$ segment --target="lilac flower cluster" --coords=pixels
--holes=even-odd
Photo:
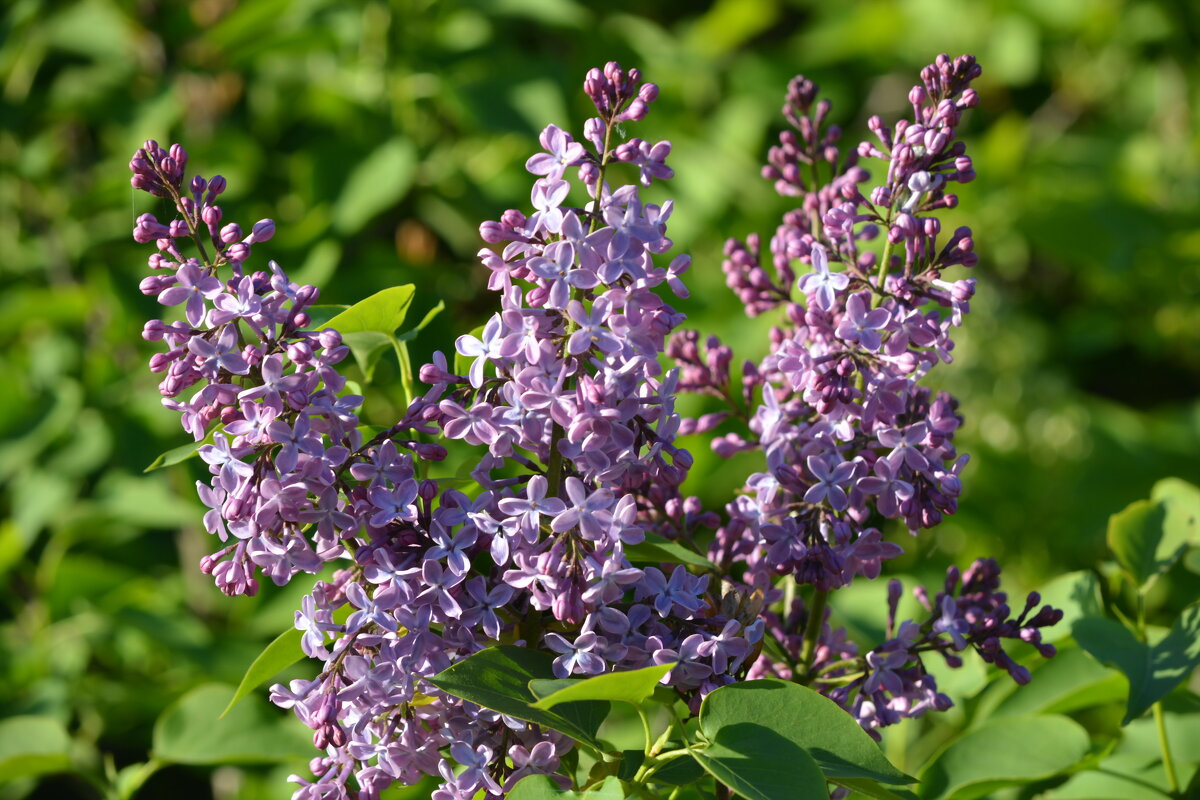
[[[777,578],[813,587],[809,609],[799,599],[775,625],[775,639],[797,645],[789,665],[762,655],[751,674],[774,672],[810,682],[824,666],[857,655],[857,647],[824,625],[826,596],[859,576],[878,577],[882,562],[904,551],[882,537],[879,519],[901,519],[913,535],[955,512],[967,456],[957,454],[952,437],[961,423],[954,398],[919,383],[936,364],[951,361],[953,327],[961,325],[975,287],[973,279],[943,280],[943,270],[976,263],[970,229],[961,228],[943,242],[936,211],[958,205],[946,186],[974,178],[971,162],[954,133],[964,111],[978,103],[970,82],[981,73],[972,56],[939,57],[909,94],[914,116],[889,128],[873,116],[868,125],[879,140],[844,154],[838,144],[842,130],[827,123],[831,104],[817,100],[817,86],[801,76],[791,82],[783,112],[793,128],[782,133],[763,172],[780,194],[800,198],[800,206],[786,214],[769,243],[770,267],[757,236],[727,242],[724,269],[728,283],[752,316],[779,309],[783,321],[772,330],[769,355],[759,363],[746,362],[740,388],[730,378],[731,351],[712,336],[701,354],[698,333],[680,332],[667,349],[682,367],[681,387],[720,398],[727,408],[681,424],[687,432],[706,432],[730,418],[740,418],[744,429],[717,437],[712,446],[723,457],[751,449],[763,452],[767,470],[751,475],[709,550],[710,558],[726,571],[744,562],[743,582],[778,599]],[[916,623],[906,623],[899,637],[864,657],[865,677],[831,692],[870,730],[948,703],[914,656],[926,640],[913,638]],[[992,615],[955,616],[952,597],[945,615],[957,643],[998,625]],[[887,161],[886,180],[862,194],[870,176],[857,162],[862,157]],[[1022,677],[1009,658],[989,649],[991,659]],[[864,246],[886,230],[882,257]],[[895,677],[910,665],[920,676],[904,682]],[[941,632],[940,623],[920,629],[930,636]],[[1002,595],[986,601],[1001,608]],[[798,277],[795,263],[809,265]]]
[[[1052,608],[1012,619],[991,561],[949,576],[926,622],[893,626],[898,588],[892,591],[887,643],[865,653],[826,623],[825,596],[859,576],[874,578],[901,547],[883,539],[878,519],[902,519],[913,533],[954,512],[964,463],[951,442],[960,422],[953,399],[918,382],[954,348],[949,334],[967,312],[974,282],[941,280],[942,269],[975,261],[968,229],[939,245],[936,211],[956,204],[944,185],[974,175],[954,132],[962,110],[974,106],[974,60],[939,58],[911,94],[915,121],[871,126],[881,142],[843,156],[811,82],[793,80],[784,112],[792,123],[764,172],[783,194],[803,198],[772,238],[769,272],[756,237],[727,245],[726,275],[751,315],[782,309],[767,358],[744,366],[740,386],[731,378],[732,349],[679,327],[685,317],[664,300],[667,291],[686,298],[687,255],[668,259],[671,204],[643,201],[642,190],[672,177],[669,142],[615,141],[617,127],[646,117],[658,88],[614,63],[587,73],[583,88],[597,110],[578,138],[551,124],[525,167],[534,177],[529,213],[513,209],[482,225],[480,258],[500,307],[479,332],[457,338],[455,368],[441,352],[419,374],[430,387],[393,426],[364,441],[356,412],[364,398],[349,393],[337,366],[349,352],[337,331],[312,325],[316,287],[295,285],[274,261],[266,272],[246,269],[254,245],[272,237],[274,223],[222,224],[223,178],[185,180],[186,152],[147,141],[132,160],[133,185],[172,202],[179,218],[164,224],[148,213],[138,219],[133,238],[157,246],[141,291],[183,311],[181,321],[147,323],[144,336],[167,347],[151,360],[166,405],[179,413],[212,477],[198,485],[207,528],[223,545],[200,565],[226,594],[254,594],[260,572],[282,585],[301,572],[323,575],[294,616],[304,652],[321,665],[315,678],[272,687],[271,698],[315,731],[311,779],[294,776],[297,798],[373,798],[393,784],[440,778],[435,800],[502,796],[526,774],[558,774],[572,739],[445,694],[426,679],[492,644],[519,644],[551,654],[559,678],[671,664],[664,679],[695,712],[707,692],[740,679],[773,674],[811,684],[839,702],[869,730],[948,704],[921,663],[922,654],[938,650],[951,664],[968,645],[1021,680],[1027,677],[999,645],[1007,637],[1041,646],[1038,629],[1056,620]],[[767,463],[721,517],[681,490],[692,461],[675,437],[711,431],[731,419],[745,426],[712,442],[721,455],[760,448]],[[469,493],[452,481],[426,478],[423,463],[446,458],[437,436],[472,446]],[[716,568],[703,573],[637,556],[642,543],[696,548],[697,533]],[[683,420],[674,408],[680,390],[712,394],[727,408]],[[864,197],[858,157],[888,160],[887,180]],[[882,258],[859,247],[887,229]],[[807,601],[792,597],[797,583],[813,587]]]
[[[763,631],[761,619],[718,613],[704,577],[676,565],[634,567],[625,551],[651,533],[688,531],[718,519],[678,492],[692,459],[673,443],[681,419],[673,409],[678,377],[658,365],[669,333],[684,319],[654,291],[665,284],[681,295],[688,256],[655,264],[673,246],[665,231],[673,205],[642,202],[639,184],[609,185],[610,171],[634,167],[641,187],[671,176],[668,142],[612,141],[616,124],[641,120],[658,93],[654,85],[612,63],[588,74],[584,87],[599,113],[585,124],[583,142],[552,125],[542,133],[543,152],[530,157],[532,215],[513,210],[480,228],[485,241],[503,247],[479,253],[502,306],[477,336],[460,336],[456,351],[471,363],[466,375],[455,375],[440,352],[420,375],[432,387],[394,427],[363,443],[354,411],[363,398],[347,394],[334,366],[348,352],[336,330],[310,330],[306,309],[317,297],[315,288],[295,286],[273,262],[270,275],[245,271],[251,245],[274,230],[266,220],[247,238],[232,224],[218,230],[220,177],[183,187],[185,154],[148,142],[133,160],[134,185],[172,200],[182,218],[166,226],[145,214],[134,231],[137,241],[158,243],[143,290],[167,305],[186,304],[184,322],[148,324],[145,336],[170,347],[151,367],[168,373],[161,390],[198,442],[213,479],[199,486],[208,530],[230,543],[202,563],[227,593],[254,593],[259,569],[279,583],[336,559],[347,566],[318,583],[295,616],[305,653],[324,664],[318,677],[272,688],[272,701],[296,711],[326,754],[312,762],[313,781],[297,777],[297,797],[373,797],[393,783],[440,776],[439,800],[500,795],[526,774],[554,772],[571,740],[450,697],[422,680],[492,643],[524,643],[551,651],[559,677],[672,663],[665,680],[697,704],[702,694],[743,674]],[[445,450],[416,438],[438,431],[479,448],[475,496],[417,477],[414,459],[439,459]],[[200,257],[185,258],[177,244],[192,238]],[[198,382],[202,387],[186,400],[174,399]],[[570,205],[573,189],[585,203]]]
[[[903,584],[895,579],[888,582],[887,640],[863,655],[856,643],[848,640],[845,629],[831,629],[825,614],[808,673],[811,685],[848,709],[868,732],[877,737],[877,729],[932,710],[947,710],[953,703],[938,687],[922,660],[925,654],[936,653],[953,669],[964,663],[959,653],[971,648],[985,661],[1004,669],[1020,685],[1030,681],[1029,669],[1015,662],[1002,646],[1003,639],[1018,640],[1033,646],[1045,659],[1055,656],[1055,647],[1042,642],[1041,629],[1059,623],[1064,613],[1047,605],[1035,611],[1042,600],[1037,592],[1030,593],[1020,614],[1015,619],[1000,586],[1000,568],[993,559],[979,559],[963,574],[955,567],[948,568],[943,590],[931,600],[925,587],[914,587],[913,594],[930,615],[920,623],[908,619],[897,626],[897,612]],[[767,611],[767,634],[777,641],[788,658],[785,662],[760,656],[746,676],[751,679],[770,676],[790,680],[801,678],[795,667],[802,659],[805,638],[797,632],[806,630],[811,615],[801,600],[796,598],[786,616]]]

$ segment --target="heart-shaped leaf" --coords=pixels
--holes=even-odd
[[[1163,525],[1166,519],[1166,507],[1164,503],[1148,500],[1138,500],[1110,517],[1107,535],[1107,542],[1118,563],[1138,588],[1144,587],[1162,571],[1157,552],[1163,533]]]
[[[1151,499],[1164,505],[1165,511],[1163,534],[1156,553],[1157,557],[1169,566],[1184,548],[1200,546],[1200,488],[1178,478],[1166,478],[1156,483],[1151,492]]]
[[[1075,626],[1075,637],[1081,647],[1102,663],[1111,664],[1125,674],[1129,681],[1129,698],[1123,725],[1137,718],[1189,676],[1200,663],[1200,602],[1186,608],[1166,635],[1152,644],[1140,642],[1125,626],[1105,618],[1094,618],[1079,621]]]
[[[355,304],[316,327],[315,330],[334,329],[343,334],[370,331],[392,334],[403,324],[415,292],[414,286],[409,284],[387,288],[374,294]]]
[[[876,744],[847,712],[831,700],[812,690],[794,683],[776,680],[758,680],[733,684],[715,690],[706,697],[700,712],[700,728],[711,741],[722,728],[745,723],[769,724],[770,729],[809,753],[827,778],[866,779],[888,784],[912,783],[916,780],[892,766]]]
[[[608,712],[610,704],[597,701],[588,701],[566,704],[556,712],[533,707],[537,699],[528,687],[532,681],[553,678],[553,656],[534,650],[506,645],[484,649],[455,664],[428,680],[444,692],[510,716],[560,731],[597,750],[602,748],[595,738],[596,731]]]
[[[798,798],[827,796],[825,776],[807,751],[766,725],[752,722],[738,722],[716,727],[705,749],[693,751],[694,759],[713,777],[748,800],[794,800]],[[780,717],[767,717],[773,720]]]

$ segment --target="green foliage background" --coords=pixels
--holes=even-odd
[[[952,364],[934,373],[934,381],[957,394],[967,421],[961,449],[972,454],[960,513],[911,547],[896,569],[936,579],[945,564],[993,554],[1024,589],[1103,560],[1105,519],[1169,474],[1200,482],[1200,16],[1188,0],[917,0],[842,4],[771,0],[576,3],[569,0],[339,2],[335,0],[13,0],[0,13],[0,602],[0,717],[33,714],[54,717],[71,733],[74,774],[0,783],[0,797],[99,797],[104,774],[147,759],[155,717],[188,689],[209,681],[235,682],[264,643],[289,625],[301,586],[233,602],[219,595],[194,566],[209,547],[192,486],[195,466],[140,474],[157,454],[188,439],[159,404],[139,331],[158,305],[136,292],[148,250],[129,239],[135,216],[158,207],[129,188],[125,162],[144,138],[184,142],[194,171],[227,176],[226,220],[277,219],[279,234],[256,251],[323,289],[323,302],[348,303],[393,284],[415,283],[418,315],[442,299],[448,308],[414,344],[414,362],[478,324],[494,306],[475,258],[478,222],[528,204],[529,177],[521,168],[545,123],[577,127],[587,112],[580,88],[585,70],[612,58],[639,68],[663,90],[638,137],[671,139],[676,177],[654,196],[677,198],[672,237],[695,260],[685,310],[696,328],[721,335],[745,358],[763,354],[769,320],[745,320],[719,269],[724,237],[771,232],[786,204],[756,172],[782,121],[778,114],[787,79],[801,71],[819,82],[852,144],[864,137],[867,115],[900,116],[916,72],[939,52],[976,54],[985,70],[967,132],[979,179],[960,191],[961,207],[946,225],[971,224],[980,254],[979,289]],[[241,767],[173,766],[152,777],[141,796],[287,797],[281,773]],[[696,440],[692,491],[721,504],[753,463],[726,470]],[[1149,613],[1174,614],[1200,590],[1196,576],[1179,567],[1151,595]],[[386,374],[368,398],[368,421],[387,423],[400,400]],[[954,715],[905,735],[915,753],[937,747]],[[1114,723],[1103,717],[1084,723],[1101,739]]]

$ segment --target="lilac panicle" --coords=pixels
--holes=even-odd
[[[711,336],[702,354],[695,332],[677,332],[667,349],[682,369],[681,388],[718,397],[727,409],[680,423],[687,432],[705,432],[732,420],[742,424],[712,441],[721,456],[757,448],[765,455],[767,471],[751,475],[710,549],[708,556],[725,570],[744,562],[743,582],[779,598],[778,580],[811,585],[821,597],[859,577],[876,578],[884,561],[902,553],[902,547],[883,538],[880,526],[885,519],[900,519],[914,536],[956,511],[966,457],[955,450],[952,437],[961,423],[955,399],[923,384],[930,369],[951,359],[953,328],[962,324],[975,288],[973,279],[943,279],[944,270],[975,265],[971,231],[962,227],[945,240],[936,213],[958,205],[948,186],[973,180],[974,171],[956,134],[963,112],[979,103],[971,83],[981,72],[973,57],[938,57],[909,95],[914,117],[888,126],[874,116],[868,125],[878,141],[843,151],[840,127],[829,123],[830,106],[812,82],[800,76],[790,82],[783,112],[791,126],[771,149],[763,174],[783,196],[798,198],[798,207],[786,213],[766,248],[757,235],[726,243],[726,281],[752,315],[779,313],[766,359],[745,365],[740,386],[730,379],[731,351]],[[865,678],[847,683],[850,668],[826,677],[822,667],[857,655],[857,646],[808,616],[802,603],[775,621],[777,638],[796,643],[796,661],[789,666],[762,656],[754,669],[839,687],[829,693],[870,729],[949,704],[915,656],[927,642],[902,636],[864,656]],[[949,593],[940,619],[919,630],[965,647],[975,621],[961,618]],[[980,653],[1021,678],[1001,649],[970,639]],[[868,189],[871,177],[860,163],[874,158],[886,162],[884,181]],[[882,255],[870,247],[882,238]]]
[[[313,780],[296,776],[296,797],[373,796],[388,785],[438,776],[440,797],[495,796],[518,775],[555,771],[570,740],[460,701],[422,680],[490,644],[522,642],[556,655],[555,673],[582,675],[683,661],[665,680],[692,701],[745,671],[763,626],[718,615],[707,596],[709,577],[633,567],[624,550],[653,532],[677,534],[717,521],[678,492],[692,459],[673,442],[681,420],[673,408],[679,373],[663,371],[658,359],[683,316],[664,301],[657,287],[685,294],[686,255],[663,260],[673,244],[665,233],[673,205],[642,200],[643,188],[671,177],[669,142],[615,141],[614,127],[643,119],[658,92],[636,72],[612,63],[588,73],[584,89],[597,107],[580,140],[552,125],[540,137],[545,152],[530,157],[532,214],[512,209],[480,229],[491,248],[479,253],[501,305],[478,337],[462,336],[455,347],[471,363],[467,375],[455,375],[441,353],[420,374],[433,385],[395,426],[366,442],[357,430],[358,397],[348,396],[336,366],[348,352],[336,331],[311,329],[305,309],[317,299],[315,287],[296,286],[274,262],[269,273],[248,270],[252,248],[274,230],[264,221],[247,237],[215,207],[217,179],[184,185],[182,170],[148,143],[134,158],[135,185],[173,200],[180,219],[164,226],[148,215],[139,219],[134,238],[159,244],[142,290],[184,310],[185,322],[148,324],[147,338],[164,341],[168,349],[152,366],[165,374],[162,392],[200,446],[213,480],[199,489],[210,510],[204,521],[225,545],[201,564],[228,593],[254,593],[260,571],[279,583],[337,561],[332,581],[318,581],[295,618],[306,654],[324,665],[316,680],[274,687],[272,697],[307,724],[326,755],[313,761]],[[436,433],[478,448],[477,497],[417,477],[416,460],[445,453],[417,437]],[[189,239],[198,255],[182,254]]]
[[[624,138],[623,125],[644,119],[659,89],[613,61],[586,74],[583,88],[596,109],[579,136],[550,124],[529,160],[530,204],[482,224],[479,259],[499,306],[478,335],[459,336],[454,349],[468,364],[459,376],[441,351],[419,373],[429,387],[393,426],[364,441],[357,414],[363,398],[349,393],[338,366],[350,352],[337,331],[311,323],[317,288],[293,283],[276,262],[252,270],[253,251],[275,233],[270,219],[244,228],[222,218],[223,177],[185,179],[186,152],[147,141],[130,162],[133,185],[174,204],[176,220],[139,216],[133,238],[156,247],[140,290],[179,310],[174,321],[151,320],[142,335],[166,348],[150,360],[166,406],[178,412],[211,476],[198,484],[206,528],[221,544],[200,566],[227,594],[254,594],[263,575],[281,586],[300,573],[321,574],[293,618],[306,654],[321,666],[316,678],[272,686],[270,698],[313,730],[312,777],[292,776],[296,798],[375,798],[389,786],[436,779],[436,799],[499,798],[527,774],[546,774],[568,789],[560,758],[575,745],[567,736],[498,714],[440,691],[427,679],[488,646],[513,643],[548,653],[559,678],[671,664],[664,679],[696,714],[706,693],[737,680],[771,674],[806,682],[839,702],[868,730],[948,705],[920,660],[934,650],[953,665],[968,647],[1021,681],[1029,677],[1002,648],[1003,639],[1021,639],[1051,656],[1038,631],[1062,615],[1032,597],[1014,620],[990,560],[951,574],[935,598],[920,590],[929,618],[895,624],[899,587],[889,587],[889,639],[866,652],[827,624],[824,603],[777,605],[788,582],[810,585],[819,598],[858,577],[873,579],[902,548],[882,538],[882,519],[901,519],[914,534],[955,511],[964,463],[951,441],[961,422],[954,399],[919,382],[954,349],[950,334],[968,312],[973,282],[942,279],[943,269],[974,264],[971,231],[962,228],[942,243],[935,213],[958,202],[945,186],[974,176],[955,131],[962,111],[975,105],[973,58],[938,58],[911,95],[914,120],[870,125],[879,142],[844,153],[812,82],[793,80],[784,112],[793,127],[771,151],[764,175],[801,205],[785,216],[765,252],[757,235],[726,245],[725,276],[751,315],[780,311],[768,356],[732,381],[732,348],[679,327],[685,318],[666,297],[687,298],[688,255],[670,255],[673,201],[650,202],[642,192],[673,176],[670,143]],[[681,490],[693,459],[676,437],[711,432],[732,421],[742,427],[712,440],[720,455],[759,448],[767,468],[750,476],[723,519]],[[698,551],[697,535],[717,569],[634,565],[628,549],[656,536]],[[473,496],[446,479],[426,478],[422,463],[446,457],[437,435],[468,445]],[[680,390],[713,394],[725,407],[692,420],[674,409]],[[888,161],[887,180],[863,194],[860,158]],[[881,258],[866,247],[877,238],[885,244]],[[767,634],[781,645],[764,655]]]

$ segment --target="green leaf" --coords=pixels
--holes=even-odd
[[[126,800],[135,796],[148,779],[154,775],[163,765],[156,761],[152,760],[148,762],[139,762],[127,765],[119,771],[113,784],[119,798]]]
[[[391,334],[377,331],[360,331],[343,334],[343,341],[350,349],[367,382],[372,383],[375,369],[383,355],[393,346],[394,338]]]
[[[1087,732],[1072,720],[1061,716],[1046,715],[998,718],[956,739],[938,754],[923,771],[917,793],[922,798],[944,798],[948,800],[970,800],[988,795],[1003,787],[1025,784],[1064,773],[1087,754],[1090,744]]]
[[[866,779],[889,784],[911,783],[916,780],[894,767],[881,752],[878,745],[845,710],[829,699],[812,690],[794,683],[775,680],[758,680],[733,684],[714,690],[705,699],[700,712],[700,728],[711,741],[720,729],[734,725],[768,721],[772,730],[809,753],[827,778]]]
[[[1111,664],[1125,674],[1129,681],[1129,699],[1122,726],[1137,718],[1189,676],[1200,663],[1200,601],[1186,608],[1165,637],[1153,644],[1139,642],[1132,632],[1120,624],[1104,618],[1082,620],[1075,625],[1075,637],[1081,647],[1102,663]]]
[[[662,678],[673,668],[674,664],[665,664],[630,671],[609,673],[582,679],[568,679],[564,681],[533,680],[529,687],[533,694],[540,698],[532,707],[547,710],[561,703],[591,700],[618,701],[639,705],[652,694]]]
[[[413,285],[407,284],[388,288],[374,294],[357,303],[314,328],[314,330],[335,329],[343,334],[370,331],[392,334],[403,324],[415,292]]]
[[[739,722],[714,728],[707,747],[693,752],[693,758],[712,776],[748,800],[794,800],[798,798],[827,796],[825,777],[811,755],[806,750],[766,725],[755,722]],[[780,717],[766,717],[773,725]]]
[[[1043,605],[1050,605],[1063,611],[1064,615],[1062,621],[1056,625],[1042,631],[1046,641],[1053,642],[1070,636],[1073,625],[1078,619],[1104,616],[1102,598],[1096,573],[1089,571],[1077,571],[1058,576],[1050,581],[1041,591]]]
[[[851,779],[847,778],[830,779],[832,783],[851,790],[853,793],[878,800],[918,800],[918,796],[908,789],[898,788],[888,788],[875,781],[864,778]]]
[[[376,215],[390,208],[404,198],[412,184],[418,162],[416,148],[406,137],[396,136],[381,145],[358,164],[350,174],[334,207],[333,224],[343,234],[355,233]]]
[[[0,721],[0,783],[31,776],[69,770],[71,766],[69,754],[71,743],[67,732],[55,718],[42,716],[15,716]]]
[[[614,777],[609,777],[601,784],[586,791],[563,790],[547,775],[531,775],[518,782],[506,796],[510,800],[622,800],[626,797],[619,780]]]
[[[301,646],[302,632],[296,629],[291,629],[283,632],[270,643],[251,664],[244,675],[236,691],[220,716],[224,718],[237,703],[263,683],[297,662],[304,656]]]
[[[180,463],[196,456],[200,448],[208,444],[212,444],[214,435],[219,428],[213,428],[203,440],[186,444],[166,451],[155,458],[153,462],[143,470],[143,474]]]
[[[1033,671],[1030,683],[1012,692],[1001,702],[993,713],[995,717],[1046,713],[1064,714],[1086,708],[1118,701],[1125,697],[1128,685],[1118,671],[1103,666],[1078,647],[1060,648],[1057,655]]]
[[[307,760],[312,755],[312,742],[306,730],[287,715],[280,714],[266,704],[240,704],[219,718],[218,713],[234,690],[226,684],[207,684],[190,691],[162,713],[155,724],[152,740],[154,757],[157,761],[196,765],[272,763]]]
[[[653,533],[647,533],[644,541],[638,544],[626,546],[625,551],[626,557],[633,563],[672,563],[694,566],[709,570],[716,570],[716,566],[711,561],[679,544]]]
[[[1163,527],[1163,534],[1155,556],[1169,568],[1183,549],[1200,545],[1200,488],[1178,478],[1166,478],[1156,483],[1151,492],[1151,499],[1162,503],[1167,511]]]
[[[682,756],[673,760],[653,773],[649,780],[671,786],[685,786],[696,782],[707,774],[695,759],[690,756]]]
[[[304,309],[310,318],[310,322],[308,328],[312,330],[319,330],[324,328],[333,319],[350,308],[348,305],[315,305]]]
[[[1138,500],[1110,517],[1107,535],[1107,542],[1117,561],[1130,578],[1136,587],[1143,587],[1160,572],[1160,565],[1156,553],[1163,534],[1163,524],[1166,518],[1166,506],[1162,503],[1146,500]]]
[[[594,701],[573,703],[556,713],[531,706],[537,699],[528,687],[533,680],[553,678],[553,657],[546,653],[514,646],[499,646],[482,650],[455,664],[428,681],[443,691],[498,712],[562,732],[597,750],[603,749],[594,737],[599,723],[608,714],[608,704]]]
[[[1101,761],[1096,771],[1088,771],[1075,775],[1063,785],[1053,790],[1046,796],[1054,800],[1145,800],[1149,798],[1169,796],[1169,789],[1161,758],[1136,754],[1115,754]],[[1194,773],[1195,768],[1177,762],[1176,766],[1183,769],[1179,776],[1181,783],[1186,784],[1190,773]],[[1148,787],[1157,787],[1163,794],[1157,795]]]
[[[419,332],[425,329],[436,316],[444,310],[445,306],[445,302],[440,299],[436,306],[428,311],[417,326],[397,336],[397,339],[401,342],[406,342],[415,338]]]

